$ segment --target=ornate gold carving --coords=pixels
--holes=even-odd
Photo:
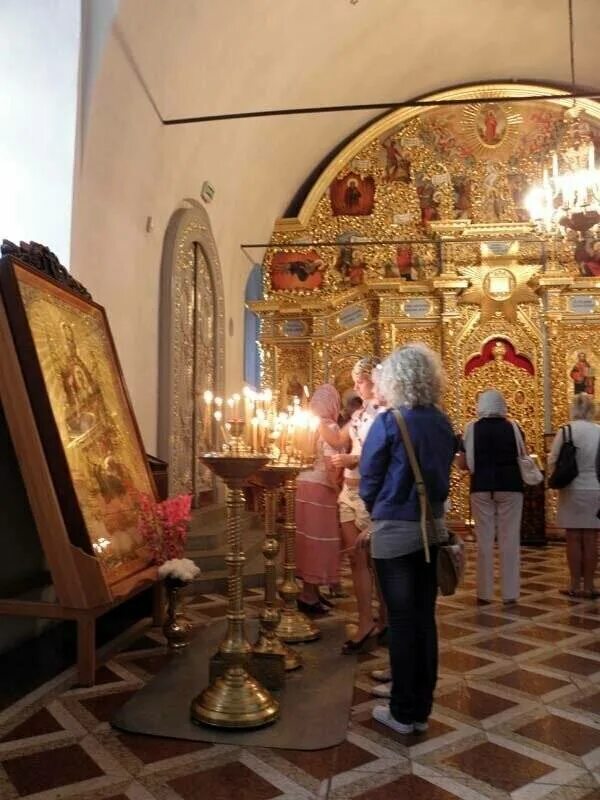
[[[172,217],[165,239],[162,270],[160,387],[159,396],[160,409],[159,442],[161,453],[169,463],[169,489],[170,493],[191,492],[196,499],[200,493],[212,489],[214,485],[210,471],[197,458],[206,448],[206,432],[202,430],[202,421],[199,411],[200,399],[206,388],[221,394],[224,387],[224,295],[219,260],[208,217],[203,208],[179,209]]]

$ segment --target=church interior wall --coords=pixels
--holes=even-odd
[[[159,278],[163,238],[169,218],[186,197],[198,200],[204,179],[216,187],[215,199],[207,207],[223,270],[226,329],[226,391],[234,391],[241,382],[243,358],[243,295],[251,263],[238,249],[242,241],[268,241],[273,225],[313,167],[345,137],[375,116],[371,111],[212,122],[166,128],[160,123],[149,99],[151,95],[165,118],[282,107],[405,99],[452,84],[489,80],[501,76],[566,83],[569,75],[567,30],[564,3],[523,0],[484,15],[477,0],[461,0],[442,18],[438,10],[410,0],[399,9],[395,0],[383,0],[375,18],[370,16],[369,4],[324,4],[316,0],[268,6],[268,15],[255,5],[238,2],[224,4],[163,2],[151,9],[141,0],[122,1],[92,88],[73,216],[72,271],[106,307],[147,450],[155,451],[157,420]],[[596,77],[599,57],[590,31],[594,0],[576,0],[578,82],[592,85]],[[203,30],[222,33],[202,38]],[[292,19],[295,36],[286,35]]]

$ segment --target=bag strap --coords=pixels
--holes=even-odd
[[[595,466],[596,476],[599,483],[600,483],[600,439],[599,441],[596,453]]]
[[[404,417],[398,409],[392,408],[391,410],[397,422],[414,476],[420,505],[420,524],[426,562],[430,564],[430,555],[427,531],[427,517],[430,507],[422,474]]]
[[[514,420],[511,420],[517,447],[517,454],[519,458],[521,458],[528,455],[526,451],[522,435],[519,428],[517,424]]]

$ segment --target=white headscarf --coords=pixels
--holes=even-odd
[[[493,417],[506,417],[508,412],[506,402],[502,393],[494,389],[490,389],[481,393],[477,401],[477,414],[479,419]],[[464,436],[464,443],[467,465],[472,474],[475,468],[474,455],[474,423],[472,422],[466,425]]]
[[[477,414],[479,418],[490,417],[507,417],[507,407],[505,399],[503,395],[500,391],[494,389],[490,389],[481,393],[477,402]]]

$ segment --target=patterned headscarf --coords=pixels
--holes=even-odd
[[[340,396],[338,392],[332,384],[323,384],[316,389],[311,397],[309,405],[311,410],[318,416],[325,420],[337,421],[340,411]]]

